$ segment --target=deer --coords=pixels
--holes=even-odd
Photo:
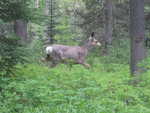
[[[84,66],[86,68],[90,68],[91,66],[87,63],[86,63],[85,59],[88,54],[89,51],[91,47],[97,46],[101,46],[101,43],[93,37],[95,37],[95,36],[93,31],[85,44],[81,46],[72,46],[64,45],[56,44],[50,45],[45,48],[46,58],[43,58],[42,61],[52,61],[52,67],[54,67],[60,62],[64,63],[68,61],[67,60],[71,59],[72,61],[73,59],[74,64],[80,64]]]

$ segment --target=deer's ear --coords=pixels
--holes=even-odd
[[[94,37],[95,35],[95,33],[93,31],[91,34],[91,37]]]

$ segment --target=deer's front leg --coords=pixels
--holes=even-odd
[[[84,66],[84,67],[89,69],[91,67],[88,63],[82,62],[83,63],[78,63],[80,64]]]
[[[83,66],[89,69],[91,66],[87,63],[83,63]]]
[[[80,64],[84,66],[84,67],[89,69],[91,66],[83,60],[78,60],[78,62],[77,60],[78,64]]]

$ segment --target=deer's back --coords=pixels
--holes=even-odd
[[[64,53],[64,57],[67,58],[68,58],[77,59],[75,60],[82,58],[80,57],[85,57],[87,52],[86,51],[85,49],[79,46],[71,46],[71,47],[67,49]]]
[[[81,57],[85,57],[87,54],[87,49],[84,48],[80,46],[74,46],[60,45],[55,44],[48,47],[51,47],[52,51],[57,53],[57,55],[59,55],[65,59],[75,59],[76,60],[80,58]]]

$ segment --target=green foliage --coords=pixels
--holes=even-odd
[[[127,21],[121,18],[118,22],[114,23],[114,39],[113,44],[109,47],[110,55],[105,57],[100,57],[100,48],[93,49],[91,54],[87,59],[88,63],[92,65],[91,69],[87,70],[83,66],[77,65],[70,70],[67,66],[62,64],[52,69],[38,62],[43,54],[43,42],[44,26],[48,19],[43,13],[45,7],[43,7],[44,1],[40,0],[40,9],[34,9],[32,17],[33,21],[32,22],[33,32],[41,38],[35,37],[31,44],[28,44],[28,52],[31,54],[26,54],[26,50],[19,45],[17,39],[13,36],[0,36],[0,75],[11,75],[13,71],[15,76],[10,77],[0,76],[0,113],[150,113],[150,88],[150,70],[138,77],[132,79],[129,74],[129,68],[128,64],[129,54],[129,41],[127,31]],[[59,3],[61,6],[60,12],[62,16],[59,18],[60,24],[55,26],[60,32],[55,37],[59,43],[70,45],[77,45],[77,42],[71,39],[78,36],[78,35],[74,33],[74,29],[72,25],[73,20],[69,19],[76,15],[72,14],[76,9],[73,1],[64,0]],[[84,0],[87,8],[83,8],[83,1],[78,8],[82,11],[77,13],[82,15],[81,26],[84,34],[89,35],[85,32],[93,30],[98,32],[102,31],[103,25],[101,24],[103,19],[101,15],[103,15],[103,4],[98,4],[97,1]],[[22,19],[29,20],[30,8],[33,8],[34,1],[29,5],[27,0],[0,0],[0,18],[3,20],[8,21],[16,19]],[[28,55],[28,59],[32,64],[21,65],[21,64],[25,59],[25,54]],[[149,59],[140,64],[143,67],[149,68]],[[121,9],[127,5],[123,4],[118,8],[126,11],[127,8]],[[124,17],[127,17],[127,13],[116,13],[120,14]],[[41,24],[39,26],[34,24],[33,23]],[[145,10],[149,10],[148,5]],[[15,71],[17,67],[20,71]],[[31,6],[28,10],[27,6]],[[4,22],[0,20],[0,24]]]
[[[149,63],[150,59],[148,56],[147,58],[146,58],[138,64],[140,68],[141,67],[142,69],[142,67],[147,70],[148,69],[149,71],[150,67],[150,61]]]
[[[28,58],[29,62],[39,63],[39,62],[41,58],[41,56],[45,55],[44,50],[43,52],[44,49],[43,44],[44,46],[43,41],[42,39],[36,39],[38,40],[33,40],[31,44],[28,45],[28,51],[29,55]]]
[[[51,69],[39,65],[33,64],[27,65],[23,67],[19,65],[20,70],[17,74],[17,77],[7,78],[2,78],[0,83],[2,87],[2,83],[3,85],[0,95],[0,108],[2,113],[59,113],[57,112],[64,113],[68,112],[71,113],[149,113],[150,111],[149,107],[150,103],[149,88],[150,81],[149,76],[150,72],[145,73],[141,78],[141,82],[135,86],[128,81],[132,81],[129,74],[128,70],[128,66],[116,64],[111,64],[106,67],[101,64],[95,64],[101,61],[97,60],[94,60],[94,64],[92,69],[88,70],[83,67],[79,65],[73,66],[72,70],[70,70],[64,65],[59,65],[58,67]],[[4,86],[4,82],[8,84]]]
[[[28,8],[29,4],[29,1],[31,0],[1,0],[0,3],[0,18],[5,21],[11,21],[19,19],[29,20],[31,16],[30,14],[31,12],[29,6]]]
[[[17,38],[14,36],[2,36],[1,34],[0,39],[0,68],[1,66],[0,71],[0,75],[7,75],[7,76],[13,73],[12,72],[15,68],[16,70],[15,65],[19,63],[23,63],[25,60],[24,55],[25,57],[25,52],[24,50],[19,43]]]
[[[76,9],[77,11],[77,15],[80,21],[80,24],[78,24],[78,28],[79,26],[82,30],[85,36],[89,35],[92,31],[97,32],[101,32],[103,25],[104,21],[102,20],[104,20],[102,16],[103,14],[102,9],[103,11],[103,4],[104,4],[102,0],[102,2],[98,2],[98,0],[83,0],[83,1],[85,5],[85,7],[80,7]]]

